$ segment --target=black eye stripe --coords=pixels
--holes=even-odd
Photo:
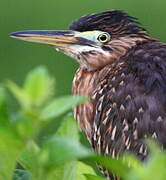
[[[110,51],[111,53],[112,49],[108,46],[102,46],[102,49],[105,51]]]

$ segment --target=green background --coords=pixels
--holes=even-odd
[[[138,17],[143,26],[148,29],[151,35],[161,40],[166,42],[166,21],[165,23],[166,15],[166,0],[94,0],[4,0],[0,2],[0,80],[1,82],[7,79],[11,79],[20,84],[23,80],[27,72],[39,65],[46,65],[51,73],[56,76],[57,95],[68,94],[71,92],[71,83],[75,72],[78,66],[70,57],[67,57],[61,53],[57,52],[52,48],[44,45],[29,43],[7,37],[9,33],[14,31],[38,29],[67,29],[69,24],[75,19],[87,14],[113,9],[119,9],[124,10],[133,16]]]

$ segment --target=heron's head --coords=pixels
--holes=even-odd
[[[61,51],[77,60],[82,68],[86,69],[90,71],[98,69],[118,59],[126,54],[126,52],[138,43],[146,40],[147,36],[146,32],[143,28],[139,27],[136,19],[127,15],[127,14],[121,11],[108,11],[97,14],[88,15],[81,18],[73,22],[70,26],[70,30],[61,31],[51,30],[37,30],[23,31],[17,32],[10,34],[10,36],[19,39],[27,41],[41,43],[50,45]]]

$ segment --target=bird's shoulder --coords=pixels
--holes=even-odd
[[[147,42],[143,44],[138,45],[134,48],[126,55],[125,60],[127,63],[128,67],[131,71],[133,73],[139,78],[141,84],[142,83],[143,84],[146,91],[146,92],[157,91],[157,92],[161,92],[162,95],[166,90],[166,44],[156,40],[157,41],[153,41]]]

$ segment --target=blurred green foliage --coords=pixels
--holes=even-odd
[[[49,122],[68,111],[76,105],[85,102],[86,98],[79,96],[65,96],[54,99],[53,95],[54,89],[54,79],[49,74],[46,68],[42,67],[39,67],[27,74],[26,79],[22,87],[17,86],[16,84],[8,80],[6,84],[20,105],[16,112],[12,112],[8,109],[7,102],[7,94],[5,88],[1,86],[0,89],[0,135],[1,139],[0,144],[0,162],[2,166],[0,168],[0,179],[9,180],[13,178],[16,180],[30,179],[34,180],[59,179],[64,176],[64,179],[69,179],[66,177],[71,176],[70,180],[81,179],[76,176],[85,178],[82,174],[84,168],[89,172],[94,172],[92,168],[80,162],[76,161],[76,159],[86,157],[92,154],[92,152],[79,143],[79,135],[75,120],[73,118],[71,114],[62,119],[56,119],[62,121],[56,133],[52,133],[50,138],[44,139],[40,145],[37,142],[38,134],[40,134],[40,130]],[[15,169],[18,162],[23,169]]]
[[[165,180],[166,176],[165,166],[166,162],[166,152],[159,149],[157,145],[150,141],[149,140],[150,154],[146,162],[141,162],[135,157],[131,155],[124,155],[117,160],[112,158],[96,154],[80,143],[80,137],[76,122],[71,114],[66,115],[62,118],[56,119],[56,121],[61,121],[56,130],[48,138],[44,139],[39,143],[37,139],[39,138],[40,132],[47,124],[58,116],[62,115],[78,104],[85,102],[87,100],[85,97],[77,96],[65,96],[58,98],[54,98],[53,94],[54,90],[53,84],[54,80],[49,74],[46,68],[40,67],[35,69],[28,74],[23,86],[21,87],[10,81],[6,83],[8,88],[20,104],[18,110],[14,112],[8,109],[8,103],[7,99],[8,95],[7,91],[1,84],[0,89],[0,152],[0,179],[7,180],[107,180],[104,177],[97,175],[93,168],[87,164],[91,163],[91,165],[99,164],[108,170],[114,173],[125,180],[145,180],[149,179],[154,180]]]

